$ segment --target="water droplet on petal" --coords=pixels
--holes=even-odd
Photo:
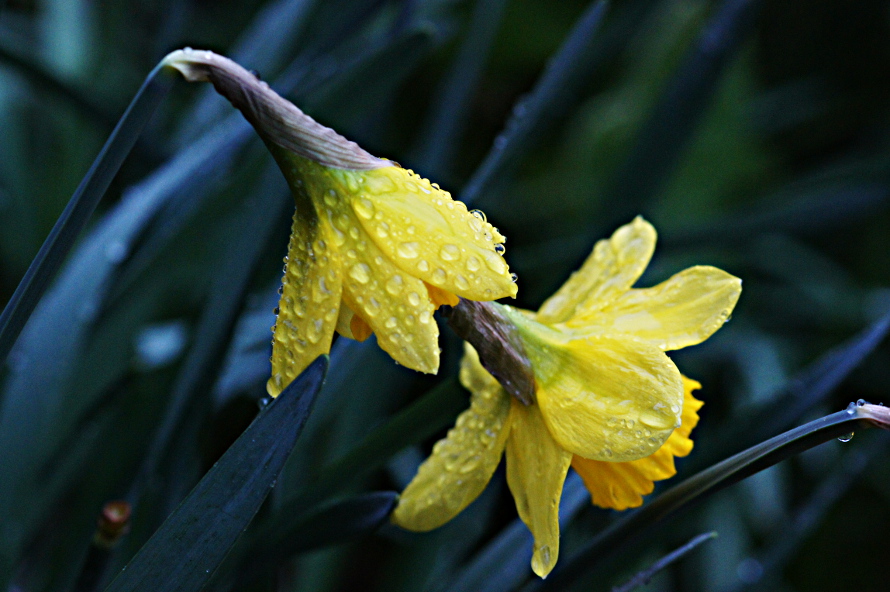
[[[858,399],[856,402],[856,406],[858,407],[862,407],[863,406],[867,403],[864,399]]]
[[[350,268],[349,276],[361,284],[366,284],[370,279],[370,267],[364,263],[357,263]]]
[[[472,209],[469,213],[475,217],[485,222],[487,221],[487,218],[485,214],[481,210],[477,209]]]
[[[422,260],[418,261],[417,266],[418,270],[422,272],[428,272],[430,268],[429,263],[425,260]]]
[[[436,268],[432,275],[432,282],[441,284],[445,282],[447,276],[445,270],[441,268]]]
[[[403,278],[399,275],[395,275],[389,279],[386,284],[386,289],[389,294],[394,295],[398,295],[402,291],[404,283]]]
[[[511,280],[513,283],[517,283],[518,281],[518,274],[514,273],[511,273],[510,276]]]
[[[376,226],[376,231],[377,235],[381,238],[385,238],[389,236],[389,225],[385,222],[381,222]]]
[[[487,252],[484,256],[486,265],[488,266],[490,270],[498,274],[502,274],[506,272],[507,268],[502,258],[494,252]]]
[[[460,258],[460,252],[459,248],[455,245],[451,244],[446,244],[440,248],[439,254],[440,258],[445,261],[454,261]]]
[[[854,435],[854,431],[849,433],[838,437],[838,441],[845,443],[851,441]]]
[[[455,279],[455,283],[459,289],[464,290],[469,289],[469,284],[466,278],[462,275],[458,275]]]
[[[417,257],[419,252],[419,242],[402,242],[397,248],[397,254],[400,258],[407,259],[412,259]]]
[[[502,244],[496,244],[494,247],[495,252],[500,255],[503,255],[505,252],[505,246]]]
[[[353,203],[354,209],[358,215],[365,219],[370,219],[375,215],[375,210],[372,202],[365,197],[361,197]]]
[[[421,302],[419,294],[416,292],[410,292],[407,298],[409,303],[413,306],[418,306]]]
[[[481,263],[478,258],[474,256],[470,256],[467,260],[466,264],[467,268],[471,271],[478,271],[481,267]]]

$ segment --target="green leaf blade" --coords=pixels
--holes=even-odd
[[[201,589],[223,561],[238,538],[251,521],[273,486],[310,413],[325,376],[328,364],[328,356],[322,356],[315,361],[274,401],[267,407],[215,465],[106,590],[107,592],[173,590],[191,591]]]

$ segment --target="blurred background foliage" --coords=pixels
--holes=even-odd
[[[641,284],[650,285],[691,264],[714,264],[744,279],[744,293],[732,321],[709,342],[674,355],[683,372],[703,382],[704,407],[693,454],[680,463],[678,479],[772,435],[859,399],[890,402],[890,349],[884,339],[890,317],[890,10],[884,1],[612,0],[601,20],[587,1],[493,0],[130,0],[6,0],[0,4],[0,300],[7,301],[67,201],[147,73],[168,51],[185,46],[214,49],[254,69],[308,113],[374,152],[415,170],[480,208],[509,237],[507,258],[521,279],[517,305],[535,309],[583,259],[595,241],[640,213],[660,230],[659,249]],[[111,554],[100,580],[108,582],[256,415],[269,371],[270,332],[292,207],[283,179],[242,117],[206,86],[177,84],[133,149],[89,226],[19,339],[0,377],[0,585],[15,590],[78,590],[101,504],[122,497],[135,504],[132,531]],[[215,590],[512,590],[530,583],[528,542],[500,472],[484,495],[451,524],[431,533],[413,534],[385,525],[373,491],[399,491],[468,399],[454,378],[461,347],[444,328],[444,365],[439,377],[419,376],[396,366],[371,343],[336,342],[326,385],[277,486],[210,586]],[[610,589],[702,531],[720,535],[653,578],[651,590],[885,590],[890,514],[890,466],[885,433],[863,433],[847,444],[831,442],[748,479],[635,538],[566,589]],[[561,563],[619,515],[589,506],[576,481],[568,481]]]

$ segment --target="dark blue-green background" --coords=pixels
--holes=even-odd
[[[732,453],[859,398],[890,403],[890,350],[883,340],[890,303],[890,13],[886,2],[613,0],[602,18],[586,2],[514,0],[342,1],[7,0],[0,4],[0,303],[8,300],[32,258],[144,77],[167,52],[183,46],[212,49],[254,69],[313,116],[374,152],[415,170],[477,206],[508,237],[507,258],[520,279],[518,305],[535,309],[583,259],[595,241],[641,213],[660,231],[659,249],[640,285],[651,285],[692,264],[714,264],[744,279],[743,294],[731,322],[707,343],[672,355],[683,372],[703,382],[704,407],[694,452],[679,468],[686,476]],[[261,144],[230,106],[207,87],[179,82],[160,107],[0,373],[0,523],[14,516],[21,529],[0,542],[3,563],[22,590],[70,590],[80,571],[101,503],[139,491],[142,501],[130,534],[112,558],[108,574],[121,567],[252,419],[268,373],[269,333],[291,211],[286,188]],[[443,329],[444,365],[438,378],[407,373],[370,344],[336,343],[326,387],[282,478],[214,589],[265,590],[452,590],[516,515],[500,472],[485,495],[453,523],[431,534],[414,535],[386,526],[373,535],[322,549],[313,548],[338,522],[300,522],[322,502],[400,488],[467,400],[453,380],[460,351],[456,338]],[[890,521],[890,446],[880,433],[859,433],[847,444],[830,442],[730,488],[642,535],[575,589],[609,589],[700,532],[719,534],[651,582],[652,590],[884,590]],[[564,558],[617,516],[586,505],[563,530]],[[272,525],[286,523],[305,533],[275,547],[278,556],[261,547]],[[428,407],[399,425],[391,419],[441,382]],[[487,590],[513,589],[531,575],[522,561],[513,579],[483,578]],[[158,429],[176,399],[182,412],[158,445]],[[150,446],[160,451],[151,479],[138,478]],[[249,584],[235,578],[250,563],[260,566]],[[329,468],[349,453],[354,461]]]

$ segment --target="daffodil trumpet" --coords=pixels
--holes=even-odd
[[[470,406],[432,452],[403,493],[393,514],[393,522],[411,530],[424,531],[443,525],[475,499],[485,487],[505,455],[507,479],[519,516],[534,535],[533,571],[544,578],[555,565],[559,550],[558,508],[564,481],[570,466],[581,475],[595,505],[621,510],[642,504],[642,496],[652,492],[655,482],[675,475],[674,458],[687,455],[692,449],[691,433],[701,404],[691,393],[701,385],[683,376],[665,352],[703,342],[727,321],[741,292],[741,280],[713,266],[690,267],[653,288],[632,288],[653,255],[656,237],[654,227],[640,217],[597,244],[584,264],[536,313],[494,303],[459,302],[450,313],[449,323],[467,342],[459,379],[471,393]]]
[[[517,287],[502,256],[504,237],[477,211],[470,211],[440,187],[386,159],[375,157],[330,129],[318,123],[241,66],[212,52],[187,49],[170,53],[162,63],[178,71],[189,81],[208,81],[242,113],[265,142],[289,184],[296,206],[273,339],[272,372],[266,389],[274,397],[317,356],[329,352],[334,333],[361,341],[376,333],[378,345],[402,365],[422,372],[437,373],[439,364],[438,327],[431,315],[441,304],[456,304],[459,298],[488,301],[516,295]]]

